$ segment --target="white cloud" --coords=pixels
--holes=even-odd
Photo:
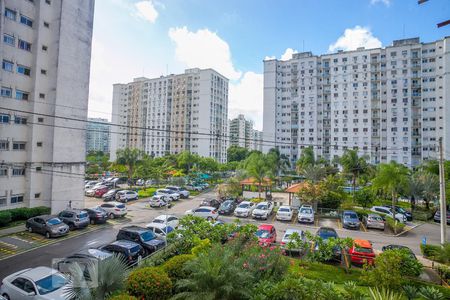
[[[137,15],[143,19],[151,23],[155,22],[158,16],[158,12],[155,7],[152,1],[141,1],[135,3],[135,7],[137,10]]]
[[[377,48],[382,46],[381,42],[378,38],[374,37],[370,29],[366,27],[357,26],[353,28],[349,28],[345,30],[343,35],[337,39],[337,41],[329,46],[329,51],[333,52],[337,50],[342,50],[346,51],[350,50],[354,50],[360,47],[371,48]]]
[[[291,59],[293,54],[298,53],[298,51],[294,49],[290,48],[288,48],[284,51],[286,52],[281,56],[281,60],[289,60]]]
[[[371,0],[371,4],[374,5],[380,3],[381,3],[389,7],[391,3],[391,0]]]
[[[272,60],[276,59],[276,56],[265,56],[264,60]]]
[[[215,33],[210,31],[209,29],[201,29],[195,32],[191,32],[185,27],[177,28],[170,28],[168,33],[170,38],[176,45],[175,52],[177,60],[183,63],[189,68],[197,67],[202,68],[212,68],[232,80],[240,79],[242,72],[235,69],[232,62],[230,49],[228,43],[226,42]]]
[[[262,118],[263,96],[263,74],[259,74],[251,71],[249,71],[244,73],[244,74],[239,82],[231,82],[229,89],[229,118],[235,117],[241,113],[245,115],[248,118],[254,121],[256,129],[261,130],[262,128]]]

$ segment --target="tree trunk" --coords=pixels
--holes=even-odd
[[[356,183],[356,177],[357,176],[353,175],[352,180],[352,186],[353,192],[352,190],[353,197],[352,201],[354,202],[355,195]]]
[[[410,199],[411,211],[415,210],[415,198],[413,194]]]
[[[395,202],[396,197],[394,192],[392,192],[392,211],[394,223],[394,234],[397,234],[397,228],[396,230],[397,221],[395,215],[396,215],[395,210],[396,200]]]

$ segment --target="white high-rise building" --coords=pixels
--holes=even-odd
[[[226,162],[228,110],[228,79],[212,69],[201,69],[196,68],[186,70],[184,74],[163,76],[152,79],[141,77],[128,84],[115,84],[113,88],[113,98],[111,138],[111,160],[116,160],[116,150],[127,148],[138,148],[153,156],[163,156],[167,154],[175,154],[186,150],[201,156],[214,158],[220,162]]]
[[[85,133],[87,115],[92,32],[93,26],[94,0],[51,1],[47,0],[5,0],[0,2],[1,15],[0,20],[0,58],[2,65],[0,72],[0,209],[20,207],[50,206],[53,213],[63,210],[71,202],[72,207],[84,207]]]
[[[265,146],[265,151],[276,145],[282,154],[287,155],[293,163],[298,159],[303,148],[312,145],[316,154],[330,160],[343,154],[345,149],[357,149],[360,155],[367,155],[371,163],[396,161],[409,167],[416,166],[424,160],[438,158],[438,140],[442,136],[446,159],[450,158],[450,77],[450,37],[428,43],[421,43],[418,38],[393,41],[393,45],[385,48],[369,49],[360,48],[356,50],[316,56],[308,52],[294,54],[291,60],[264,60],[264,117],[263,124],[264,140],[273,141]]]
[[[250,150],[257,150],[261,151],[261,132],[254,129],[254,125],[253,121],[245,119],[245,117],[243,114],[239,114],[237,117],[229,121],[229,144],[249,149]]]
[[[110,153],[110,135],[111,127],[110,123],[108,119],[100,118],[88,118],[88,121],[86,129],[86,153],[93,151],[101,151],[105,153]]]

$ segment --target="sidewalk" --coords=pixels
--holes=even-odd
[[[21,232],[26,230],[25,226],[23,223],[22,225],[14,226],[16,227],[11,227],[3,229],[0,230],[0,236],[3,236],[12,234]]]

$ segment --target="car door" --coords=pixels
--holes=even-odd
[[[28,292],[26,291],[35,291],[34,286],[30,281],[24,278],[20,277],[18,277],[11,282],[12,287],[11,290],[10,298],[13,299],[25,299],[32,298],[27,296]]]
[[[177,224],[178,219],[175,217],[169,217],[167,220],[168,224],[173,227],[175,228]]]
[[[34,230],[39,233],[45,233],[45,221],[41,218],[37,217],[33,220],[35,221],[35,226]]]

